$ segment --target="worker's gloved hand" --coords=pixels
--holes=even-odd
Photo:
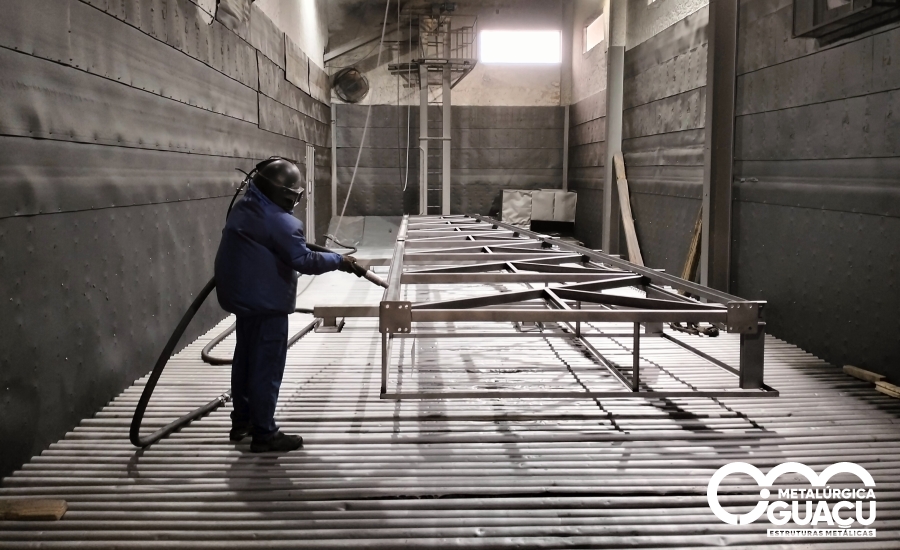
[[[338,267],[339,270],[345,272],[349,273],[356,274],[357,260],[353,256],[347,255],[343,255],[340,263]]]

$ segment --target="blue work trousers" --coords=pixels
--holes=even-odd
[[[233,423],[251,422],[253,437],[264,438],[277,432],[278,428],[274,419],[274,415],[285,368],[288,328],[288,314],[237,316],[236,343],[232,366],[232,389],[233,411],[231,416]]]

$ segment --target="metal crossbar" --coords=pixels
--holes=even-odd
[[[386,289],[379,307],[333,306],[316,313],[329,316],[378,316],[382,339],[381,398],[389,399],[468,398],[581,398],[776,397],[778,392],[764,383],[764,302],[746,300],[568,242],[480,216],[408,216],[403,219],[394,248]],[[499,336],[536,336],[573,340],[582,352],[608,373],[607,379],[618,385],[595,391],[582,384],[583,391],[544,389],[467,389],[463,391],[401,391],[392,379],[395,340],[414,342],[418,339],[478,336],[478,331],[456,329],[455,324],[508,323],[512,330]],[[688,383],[662,388],[641,381],[641,339],[656,338],[680,347],[711,368],[737,377],[736,387],[698,389]],[[737,367],[715,359],[664,334],[663,324],[672,322],[712,323],[741,336]],[[603,338],[630,341],[631,365],[610,358],[597,342]],[[423,288],[453,289],[452,299],[412,301],[406,285],[430,285]],[[498,285],[515,285],[515,289],[484,293]],[[477,294],[459,296],[460,292],[474,289]],[[498,333],[493,331],[484,335],[497,339]]]

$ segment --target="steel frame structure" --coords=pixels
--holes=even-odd
[[[470,398],[585,398],[776,397],[778,392],[764,383],[764,302],[747,300],[571,243],[484,217],[483,216],[404,216],[394,247],[386,289],[379,306],[317,306],[315,314],[328,320],[343,316],[377,316],[382,339],[381,398],[389,399]],[[397,338],[479,336],[470,332],[427,332],[413,329],[416,322],[461,322],[558,323],[568,329],[561,332],[511,332],[502,336],[534,336],[576,338],[598,364],[606,368],[622,387],[620,391],[505,391],[389,392],[389,378],[392,343]],[[709,364],[737,376],[740,389],[668,391],[651,390],[640,382],[640,341],[648,337],[663,338],[691,352]],[[740,334],[739,366],[730,366],[663,332],[664,322],[707,322],[722,325],[728,332]],[[433,302],[412,302],[402,297],[404,284],[470,284],[513,283],[527,285],[525,290]],[[603,356],[582,332],[581,323],[630,323],[634,329],[626,333],[603,333],[603,337],[633,337],[633,363],[629,371]],[[601,291],[632,286],[646,292],[646,297],[621,296]],[[423,269],[407,268],[428,265]]]

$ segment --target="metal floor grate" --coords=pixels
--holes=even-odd
[[[900,430],[900,403],[793,346],[768,335],[765,350],[766,382],[779,389],[782,397],[767,399],[706,398],[634,399],[530,399],[381,400],[379,394],[381,343],[377,318],[349,318],[341,334],[310,333],[291,348],[277,416],[284,430],[304,435],[306,449],[281,456],[257,456],[227,441],[229,405],[143,451],[135,451],[126,437],[131,415],[144,382],[140,381],[2,483],[0,497],[59,497],[69,501],[69,511],[59,523],[0,522],[0,548],[66,547],[105,548],[464,548],[781,547],[850,547],[845,539],[798,540],[767,538],[765,522],[733,527],[715,519],[707,503],[707,484],[715,469],[738,459],[765,469],[792,459],[817,469],[839,461],[853,461],[868,469],[877,482],[877,539],[852,541],[852,548],[897,548],[900,544]],[[578,386],[570,370],[590,380],[589,364],[562,341],[523,337],[491,342],[504,350],[483,353],[456,338],[438,342],[428,352],[432,368],[405,374],[403,384],[477,383]],[[232,321],[228,319],[173,358],[146,413],[145,431],[158,427],[227,389],[230,368],[205,365],[198,357],[202,346]],[[381,290],[342,273],[316,278],[298,305],[336,295],[346,303],[378,303]],[[687,378],[697,357],[659,338],[641,347],[648,374],[655,363]],[[702,339],[672,333],[720,360],[734,361],[736,333]],[[759,496],[735,486],[726,498],[729,505],[751,507]],[[308,323],[309,316],[293,315],[292,331]],[[231,353],[231,337],[216,350],[216,356]]]

